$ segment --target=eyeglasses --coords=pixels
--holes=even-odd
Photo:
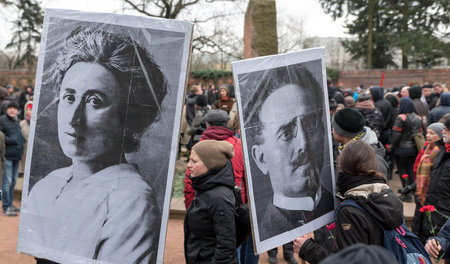
[[[312,113],[310,113],[306,115],[301,115],[293,118],[288,124],[281,126],[278,130],[278,140],[285,141],[290,141],[297,137],[298,132],[299,128],[299,123],[305,133],[313,132],[317,127],[319,123],[319,115]]]

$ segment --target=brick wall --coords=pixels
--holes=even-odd
[[[10,84],[21,89],[25,89],[23,88],[28,85],[33,85],[34,87],[35,81],[35,77],[36,73],[33,71],[0,71],[0,83],[1,85],[6,84]]]
[[[384,73],[384,82],[383,86],[386,88],[391,88],[396,86],[407,85],[413,82],[423,83],[426,82],[436,82],[447,83],[448,88],[450,85],[450,68],[443,68],[439,69],[421,69],[399,70],[368,70],[346,71],[341,71],[338,82],[342,82],[344,89],[348,87],[353,89],[362,84],[366,87],[373,85],[379,85],[381,80],[382,73]]]

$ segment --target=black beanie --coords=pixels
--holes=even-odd
[[[363,115],[357,110],[350,108],[344,108],[336,113],[334,117],[332,122],[332,126],[338,135],[345,137],[352,138],[360,134],[364,127],[366,121]]]
[[[197,95],[195,104],[199,105],[197,106],[205,107],[207,105],[207,101],[205,96],[201,94],[202,95]]]
[[[444,124],[445,127],[449,130],[450,130],[450,119],[448,119]]]
[[[19,106],[18,102],[15,101],[17,100],[11,100],[7,105],[7,109],[10,108],[15,108],[19,110]]]
[[[399,263],[394,255],[381,246],[375,245],[370,245],[358,243],[348,247],[341,251],[328,257],[319,263],[322,264],[333,264],[337,263],[354,264],[358,264],[362,263],[367,264],[377,264],[381,263],[392,264],[397,264]]]

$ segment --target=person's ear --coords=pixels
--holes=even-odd
[[[256,164],[263,174],[267,175],[268,171],[268,166],[265,161],[263,150],[261,145],[253,145],[252,148],[252,156]]]

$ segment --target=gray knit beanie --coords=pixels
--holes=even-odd
[[[226,141],[204,140],[194,145],[192,149],[199,157],[203,162],[208,169],[219,167],[224,167],[226,163],[227,159],[231,159],[234,155],[234,149],[233,145]]]
[[[433,123],[428,126],[428,129],[432,129],[437,135],[438,133],[439,138],[440,138],[444,137],[442,136],[442,132],[444,127],[444,124],[442,123]]]

